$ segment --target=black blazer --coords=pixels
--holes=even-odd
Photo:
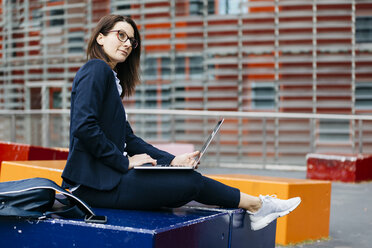
[[[122,174],[128,171],[129,159],[123,155],[124,149],[124,144],[126,143],[125,151],[131,156],[137,154],[146,153],[163,165],[163,163],[169,164],[173,160],[174,156],[166,152],[160,150],[147,143],[140,138],[135,136],[127,120],[124,108],[118,92],[113,72],[106,62],[98,59],[92,59],[79,69],[74,79],[71,95],[70,138],[69,153],[66,165],[62,175],[64,187],[81,184],[99,190],[112,190],[119,182]]]

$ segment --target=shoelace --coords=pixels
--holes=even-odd
[[[272,201],[274,199],[278,199],[277,196],[278,195],[273,194],[271,195],[266,195],[262,197],[266,200],[271,200]]]
[[[274,201],[278,200],[277,195],[273,194],[271,195],[267,195],[263,196],[262,205],[264,204],[263,201],[266,201],[267,203],[269,202],[276,206],[276,202]]]

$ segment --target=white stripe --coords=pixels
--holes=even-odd
[[[26,191],[36,189],[43,189],[41,188],[48,189],[52,189],[61,193],[69,196],[73,198],[80,203],[93,215],[95,215],[86,204],[81,201],[80,199],[69,193],[59,191],[56,189],[52,187],[48,186],[36,186],[38,187],[33,187],[21,190],[16,191],[0,192],[0,195],[6,194],[17,193],[25,192]]]

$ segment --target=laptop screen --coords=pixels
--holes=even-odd
[[[209,136],[208,138],[203,145],[200,151],[200,156],[196,159],[196,163],[194,164],[198,164],[202,157],[206,151],[209,145],[214,137],[218,132],[221,126],[224,121],[224,119],[221,119],[216,125],[213,130],[213,131]]]

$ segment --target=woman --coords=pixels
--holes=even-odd
[[[64,180],[63,185],[93,207],[128,209],[154,209],[162,207],[179,207],[193,200],[206,204],[234,208],[238,207],[246,209],[250,215],[252,222],[252,229],[257,230],[264,227],[277,218],[288,213],[297,207],[300,202],[300,198],[294,198],[287,200],[281,200],[267,196],[254,197],[240,192],[238,189],[230,187],[203,176],[194,170],[141,172],[132,168],[146,163],[157,164],[166,164],[186,166],[194,165],[194,158],[200,155],[198,151],[177,156],[172,155],[156,148],[134,135],[126,116],[121,97],[133,95],[136,83],[139,83],[139,70],[141,47],[141,39],[136,25],[132,19],[117,15],[108,15],[101,19],[94,30],[88,45],[87,54],[89,61],[79,69],[74,79],[71,98],[70,151],[64,171],[62,176]]]

